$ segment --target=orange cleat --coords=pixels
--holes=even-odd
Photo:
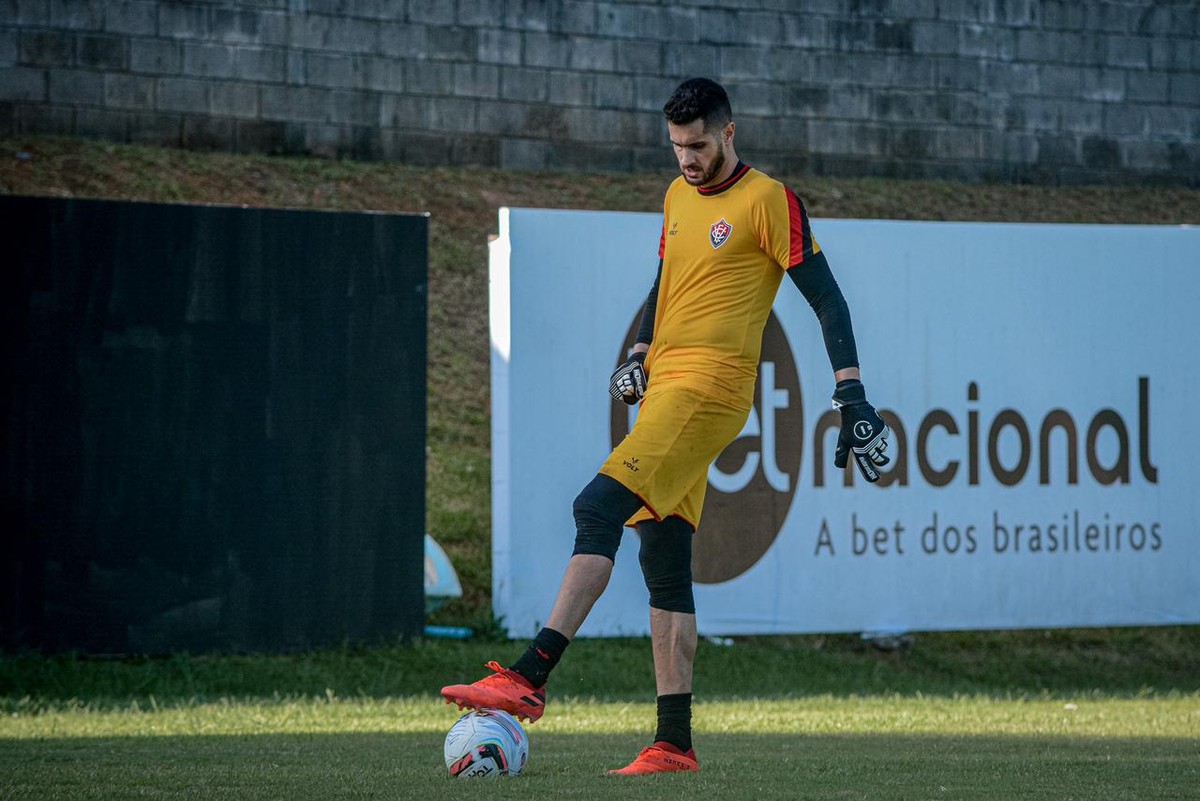
[[[485,665],[495,672],[469,685],[452,685],[441,688],[441,693],[448,703],[456,703],[460,709],[500,709],[531,723],[535,722],[543,715],[545,703],[545,687],[533,688],[523,677],[511,670],[504,668],[494,660]]]
[[[684,753],[676,747],[664,742],[656,742],[655,744],[642,750],[634,761],[625,767],[607,771],[608,775],[634,776],[668,772],[699,772],[700,768],[693,748]]]

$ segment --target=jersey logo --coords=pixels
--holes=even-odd
[[[717,249],[727,241],[732,231],[732,226],[723,218],[710,226],[710,241],[714,249]]]

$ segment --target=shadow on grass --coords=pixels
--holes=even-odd
[[[0,740],[0,798],[13,799],[205,798],[210,799],[446,798],[667,799],[887,799],[938,798],[971,799],[1192,799],[1200,777],[1197,740],[1057,737],[881,735],[704,735],[696,740],[703,772],[633,779],[604,777],[603,770],[625,764],[645,742],[629,735],[532,734],[530,763],[522,777],[494,780],[451,780],[441,763],[441,735],[380,733],[214,736],[152,736]]]
[[[1194,669],[1200,649],[1200,626],[1141,629],[917,634],[913,646],[898,652],[881,652],[854,636],[737,638],[731,647],[701,641],[696,660],[695,693],[703,699],[886,695],[1092,696],[1121,697],[1200,692],[1200,674]],[[11,654],[0,656],[0,712],[27,698],[42,705],[127,706],[131,700],[154,697],[159,704],[175,705],[226,698],[325,697],[330,691],[340,697],[434,697],[444,684],[473,681],[488,672],[482,665],[493,658],[507,665],[523,651],[524,642],[427,640],[405,645],[339,649],[295,654],[193,655],[100,659],[74,655]],[[605,701],[653,701],[654,680],[648,638],[576,640],[569,649],[549,685],[552,697],[594,698]]]

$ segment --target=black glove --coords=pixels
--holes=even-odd
[[[872,483],[879,481],[880,475],[876,467],[881,467],[889,463],[889,457],[885,456],[890,429],[867,400],[862,382],[856,379],[838,381],[833,398],[833,407],[840,410],[842,422],[835,453],[835,467],[845,468],[848,454],[852,452],[859,469],[866,480]]]
[[[612,373],[610,384],[610,394],[614,400],[618,400],[630,405],[635,405],[644,396],[648,382],[648,376],[644,368],[645,352],[635,352]]]

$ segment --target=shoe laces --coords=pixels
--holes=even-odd
[[[490,676],[485,677],[482,681],[491,681],[514,684],[524,692],[531,692],[538,693],[543,692],[544,687],[534,687],[520,674],[510,668],[506,668],[495,661],[488,661],[484,666],[495,672]]]
[[[649,762],[656,763],[662,760],[660,755],[667,753],[656,746],[647,746],[642,749],[631,765],[643,762]]]
[[[513,682],[525,688],[526,683],[520,680],[515,672],[508,668],[504,667],[495,661],[489,661],[484,666],[495,672],[491,676],[487,676],[484,681]]]
[[[680,761],[696,761],[694,757],[694,751],[682,753],[677,753],[673,751],[655,744],[642,749],[635,762],[641,761],[668,762],[673,760]]]

